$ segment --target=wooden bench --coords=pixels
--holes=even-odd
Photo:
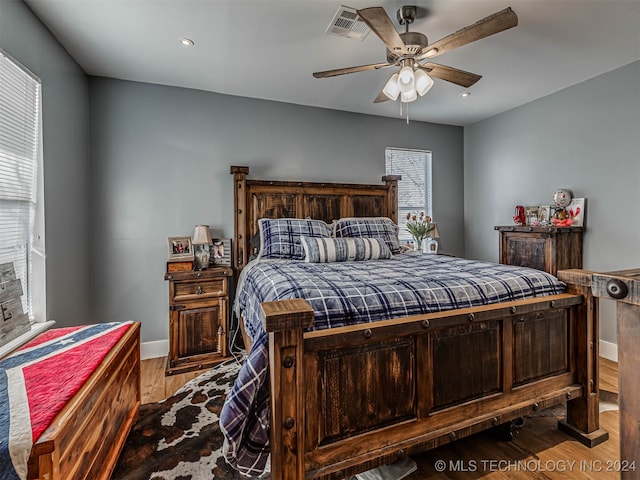
[[[32,447],[28,467],[28,479],[53,480],[109,480],[131,426],[135,422],[141,401],[140,378],[140,323],[134,323],[108,354],[84,385],[58,414]]]

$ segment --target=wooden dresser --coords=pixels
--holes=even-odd
[[[556,275],[558,270],[567,269],[582,268],[582,239],[583,227],[527,226],[513,226],[496,226],[495,230],[499,231],[499,260],[501,264],[523,266],[538,269]]]
[[[233,268],[229,267],[217,267],[199,271],[167,272],[164,279],[169,281],[169,321],[169,352],[166,369],[166,375],[201,369],[208,368],[228,358],[227,336],[229,328],[229,294]]]

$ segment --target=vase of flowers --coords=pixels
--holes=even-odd
[[[418,251],[422,251],[423,242],[426,238],[430,237],[430,233],[434,230],[435,226],[430,216],[426,215],[421,211],[419,215],[411,212],[409,212],[406,217],[407,221],[407,229],[414,239],[414,250]]]

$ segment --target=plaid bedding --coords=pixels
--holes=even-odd
[[[427,255],[411,252],[386,260],[334,263],[310,263],[287,261],[253,262],[243,270],[237,290],[236,309],[242,312],[246,330],[253,342],[251,351],[230,394],[227,398],[220,417],[220,426],[226,438],[224,451],[227,461],[242,473],[249,475],[260,475],[268,465],[269,443],[268,361],[267,338],[260,321],[260,304],[265,301],[303,298],[309,302],[315,313],[315,330],[394,318],[490,304],[562,293],[566,287],[554,277],[542,271],[437,255]]]

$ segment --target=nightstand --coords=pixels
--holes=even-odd
[[[164,278],[169,281],[169,352],[165,374],[170,375],[195,370],[208,368],[228,358],[228,349],[227,336],[229,329],[229,293],[233,275],[231,267],[217,267],[199,271],[167,272]]]
[[[582,269],[582,243],[583,227],[529,226],[513,226],[496,226],[495,230],[499,230],[499,263],[504,264],[528,267],[545,271],[556,276],[558,270],[567,269]]]

